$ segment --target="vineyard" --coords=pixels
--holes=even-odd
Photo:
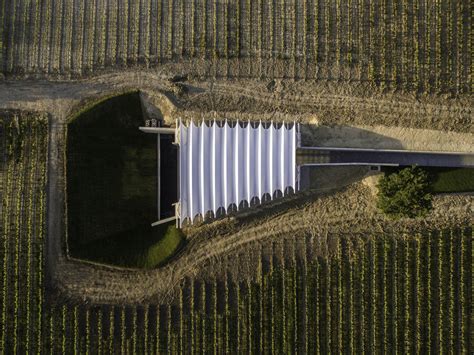
[[[6,353],[25,353],[43,350],[53,353],[294,353],[362,352],[459,353],[472,353],[472,269],[473,229],[469,227],[407,235],[339,236],[330,256],[313,257],[305,238],[300,249],[295,243],[273,243],[271,255],[261,252],[257,279],[237,282],[229,276],[219,279],[186,278],[182,281],[176,300],[171,304],[111,305],[77,304],[49,297],[45,270],[45,202],[47,159],[47,124],[43,118],[34,116],[0,121],[2,194],[1,241],[2,280],[0,350]]]
[[[61,77],[83,77],[94,73],[126,68],[159,68],[166,64],[173,64],[175,71],[188,73],[195,77],[250,78],[280,78],[345,82],[367,82],[387,89],[435,93],[443,92],[460,93],[472,93],[472,6],[469,0],[446,0],[436,1],[414,0],[403,1],[383,0],[271,0],[143,0],[139,1],[73,0],[42,1],[36,0],[4,1],[0,9],[0,71],[8,76]]]
[[[14,349],[26,353],[42,347],[43,337],[45,302],[44,272],[45,258],[44,252],[46,216],[47,141],[47,120],[41,116],[27,116],[0,117],[0,150],[1,154],[0,171],[0,195],[2,199],[1,212],[0,243],[2,292],[0,306],[1,313],[0,352],[9,353]]]
[[[107,288],[97,275],[116,275],[117,269],[90,274],[85,284],[102,297],[104,290],[110,291],[103,304],[75,294],[74,280],[52,278],[48,226],[69,219],[52,213],[48,169],[62,148],[51,144],[58,133],[51,128],[62,123],[70,103],[110,90],[154,89],[144,93],[148,106],[167,98],[161,109],[184,114],[196,110],[225,116],[228,113],[264,112],[301,115],[297,119],[340,124],[381,125],[471,132],[472,116],[469,101],[472,94],[473,57],[472,4],[468,0],[10,0],[0,2],[0,83],[2,79],[86,79],[97,74],[115,73],[118,78],[98,78],[98,82],[68,87],[34,80],[6,84],[0,107],[24,107],[51,111],[51,115],[23,111],[0,111],[0,354],[473,353],[473,227],[471,222],[454,222],[445,230],[425,227],[432,220],[408,223],[399,235],[383,224],[319,235],[319,229],[305,231],[320,221],[315,216],[305,220],[314,211],[324,211],[329,226],[335,226],[346,212],[335,215],[334,199],[298,217],[300,205],[278,223],[297,226],[302,233],[295,237],[289,228],[272,235],[282,224],[272,227],[270,219],[250,233],[264,233],[270,237],[236,242],[240,233],[229,238],[230,243],[216,243],[230,229],[254,224],[230,224],[216,228],[209,240],[204,232],[193,236],[203,238],[168,265],[178,281],[163,300],[158,292],[151,302],[133,303],[125,291],[120,303],[107,299],[128,287]],[[111,215],[110,225],[119,225],[106,207],[77,212],[86,222],[104,221],[100,212]],[[99,195],[86,182],[76,199],[82,203],[89,193],[92,206]],[[79,266],[76,278],[86,276],[82,261],[63,258],[69,269]],[[146,270],[151,278],[138,278],[132,269],[122,276],[125,279],[154,281],[152,273],[161,270]],[[84,146],[93,149],[98,140],[92,133],[83,136]],[[161,91],[176,90],[170,110],[166,107],[169,98]],[[198,254],[197,261],[182,262],[185,253]],[[190,84],[172,83],[177,77],[197,80]],[[113,184],[98,173],[97,180],[108,188]],[[125,146],[121,137],[109,156]],[[123,115],[130,103],[119,97]],[[248,217],[248,223],[260,224],[260,217]],[[67,282],[69,295],[55,282]],[[364,95],[352,96],[353,83]],[[110,130],[109,122],[91,132]],[[134,72],[147,71],[150,82]],[[155,102],[152,90],[160,91],[160,99]],[[318,87],[314,96],[304,94]]]
[[[205,281],[186,279],[181,287],[178,302],[164,305],[116,306],[54,305],[44,325],[44,346],[57,352],[152,353],[339,353],[343,351],[359,353],[369,350],[376,353],[391,351],[411,353],[439,352],[469,353],[472,348],[472,321],[470,313],[472,294],[472,229],[445,231],[407,237],[378,236],[366,242],[356,238],[342,238],[336,253],[329,259],[306,260],[296,256],[289,260],[275,258],[257,281],[235,282],[229,279]]]

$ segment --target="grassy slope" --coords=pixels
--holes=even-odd
[[[138,229],[129,230],[79,246],[75,251],[75,256],[81,258],[103,263],[126,267],[152,268],[163,264],[171,258],[184,242],[184,236],[182,232],[174,226],[174,222],[154,227],[148,226]]]
[[[163,264],[169,260],[176,252],[180,248],[184,242],[184,235],[181,230],[177,228],[173,225],[166,226],[166,231],[162,238],[148,248],[145,253],[138,261],[139,266],[147,268],[152,268]]]

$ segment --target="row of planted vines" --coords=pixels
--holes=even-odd
[[[395,1],[391,0],[270,0],[153,0],[131,1],[79,0],[37,1],[14,0],[4,2],[0,9],[0,68],[6,74],[83,75],[113,67],[156,67],[165,62],[178,62],[192,58],[209,60],[211,67],[200,65],[189,66],[189,72],[197,76],[310,79],[338,81],[371,82],[386,88],[425,92],[471,92],[472,78],[472,6],[469,0],[442,0],[433,2],[422,0]]]
[[[9,353],[15,349],[28,354],[41,347],[44,337],[42,332],[44,321],[44,255],[46,204],[47,152],[48,131],[46,118],[35,115],[22,115],[11,117],[0,117],[0,194],[1,198],[0,219],[0,263],[1,285],[0,308],[0,353]]]
[[[472,295],[472,228],[461,230],[450,230],[402,238],[379,236],[364,242],[356,238],[341,239],[336,252],[330,259],[305,260],[299,257],[270,264],[270,270],[255,282],[246,281],[236,283],[229,279],[208,281],[186,280],[181,287],[177,301],[173,305],[121,306],[56,306],[45,325],[45,346],[58,352],[153,353],[333,353],[348,352],[361,353],[365,351],[380,353],[391,351],[409,353],[469,353],[472,349],[472,319],[470,311]]]

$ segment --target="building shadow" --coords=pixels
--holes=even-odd
[[[372,131],[351,126],[339,125],[326,126],[313,124],[300,124],[301,134],[301,140],[302,146],[331,147],[358,148],[387,149],[403,149],[402,143],[396,139],[376,133]]]

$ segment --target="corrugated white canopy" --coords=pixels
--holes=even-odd
[[[179,120],[177,130],[177,140],[180,146],[179,153],[179,183],[180,195],[178,212],[181,226],[184,222],[192,223],[197,216],[205,217],[210,211],[215,216],[221,214],[255,203],[260,203],[264,195],[274,198],[278,190],[282,195],[290,188],[296,192],[297,183],[296,148],[298,144],[297,129],[296,124],[275,126],[273,123],[265,127],[260,123],[236,123],[232,126],[226,122],[220,125],[215,121],[207,124],[203,122],[197,126],[191,121],[186,125]]]

